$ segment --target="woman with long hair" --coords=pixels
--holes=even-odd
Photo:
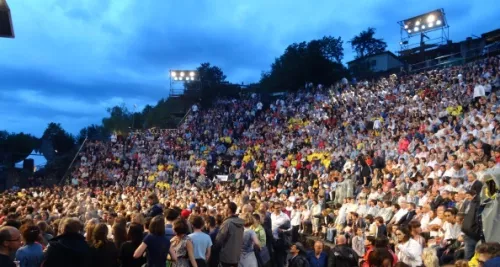
[[[88,221],[85,226],[85,233],[84,235],[87,242],[90,246],[93,242],[93,232],[95,228],[99,222],[98,219],[92,219]]]
[[[91,262],[90,266],[95,267],[117,267],[118,265],[117,258],[118,260],[118,252],[116,247],[114,243],[107,238],[109,229],[105,223],[101,223],[96,225],[93,231],[93,237],[92,242],[90,245],[90,254]]]
[[[395,232],[398,238],[398,242],[396,246],[396,251],[399,261],[409,265],[410,266],[422,266],[422,246],[418,242],[411,238],[411,233],[409,229],[405,227],[401,227]]]
[[[139,267],[143,266],[146,262],[146,257],[133,258],[134,252],[141,244],[144,237],[144,229],[142,225],[135,223],[131,223],[128,230],[127,237],[127,241],[122,244],[119,251],[119,259],[120,267]]]
[[[184,219],[177,219],[174,223],[173,228],[176,235],[175,237],[171,239],[171,249],[178,259],[173,263],[172,267],[198,267],[194,254],[194,248],[192,240],[187,236],[189,227],[187,223]]]
[[[170,241],[166,238],[165,233],[165,222],[162,216],[158,215],[152,219],[149,225],[149,231],[148,235],[144,238],[142,242],[136,249],[133,255],[134,258],[137,259],[141,258],[146,250],[147,248],[147,267],[163,267],[166,265],[167,257],[170,251],[171,258],[175,261],[175,254],[171,248]]]
[[[127,242],[127,234],[126,227],[124,224],[118,223],[115,222],[115,223],[112,228],[112,230],[113,240],[116,248],[119,249],[120,249],[122,245],[126,240]]]

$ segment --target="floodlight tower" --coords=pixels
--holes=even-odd
[[[435,10],[407,19],[398,22],[400,29],[401,38],[400,45],[400,53],[407,50],[420,48],[420,52],[423,53],[428,45],[435,45],[447,43],[449,39],[449,26],[447,22],[444,10],[443,8]],[[426,33],[434,32],[437,31],[441,31],[441,36],[430,39]],[[420,36],[420,43],[417,45],[409,43],[414,36]],[[424,40],[428,40],[427,45]]]
[[[194,83],[198,85],[199,87],[200,79],[198,71],[194,70],[171,70],[169,71],[170,83],[170,89],[169,96],[176,97],[182,95],[184,92],[185,87],[184,89],[185,84],[190,83]],[[179,88],[179,84],[183,84],[181,88]]]
[[[0,37],[10,38],[14,38],[15,37],[14,32],[11,15],[10,9],[8,5],[6,0],[0,0]]]

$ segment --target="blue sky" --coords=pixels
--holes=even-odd
[[[377,28],[377,36],[387,42],[391,51],[398,50],[400,36],[397,21],[443,7],[447,15],[451,39],[459,41],[473,34],[477,35],[500,27],[500,7],[495,0],[458,1],[454,0],[435,1],[427,0],[414,1],[404,0],[313,1],[279,0],[184,0],[9,0],[16,34],[16,39],[0,39],[0,129],[16,132],[24,131],[39,136],[50,121],[58,122],[71,133],[77,134],[81,128],[92,123],[100,123],[107,107],[124,103],[130,108],[136,103],[139,108],[155,103],[161,98],[167,96],[169,87],[168,69],[193,69],[203,62],[210,62],[221,67],[232,82],[257,82],[262,70],[268,70],[271,63],[291,43],[320,38],[325,35],[340,36],[346,41],[369,26]],[[344,62],[354,57],[350,47],[346,42]]]

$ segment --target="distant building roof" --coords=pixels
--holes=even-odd
[[[360,62],[370,58],[385,54],[389,55],[398,60],[400,59],[395,55],[395,54],[390,51],[385,51],[371,55],[366,56],[347,62],[348,65],[356,62]]]

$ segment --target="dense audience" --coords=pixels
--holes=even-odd
[[[372,82],[365,81],[349,84],[346,79],[331,87],[309,87],[264,104],[258,94],[242,94],[238,99],[218,99],[210,109],[193,109],[179,129],[136,131],[127,136],[113,135],[109,142],[88,142],[81,152],[69,185],[50,188],[36,187],[2,193],[0,200],[0,266],[15,266],[12,259],[20,266],[174,266],[316,266],[438,266],[448,264],[476,266],[498,266],[500,233],[494,227],[500,181],[500,138],[498,134],[500,107],[497,95],[500,84],[500,57],[491,57],[463,65],[399,77],[395,75]],[[310,251],[304,246],[305,236],[316,240]],[[333,249],[326,249],[324,244],[333,244]]]

